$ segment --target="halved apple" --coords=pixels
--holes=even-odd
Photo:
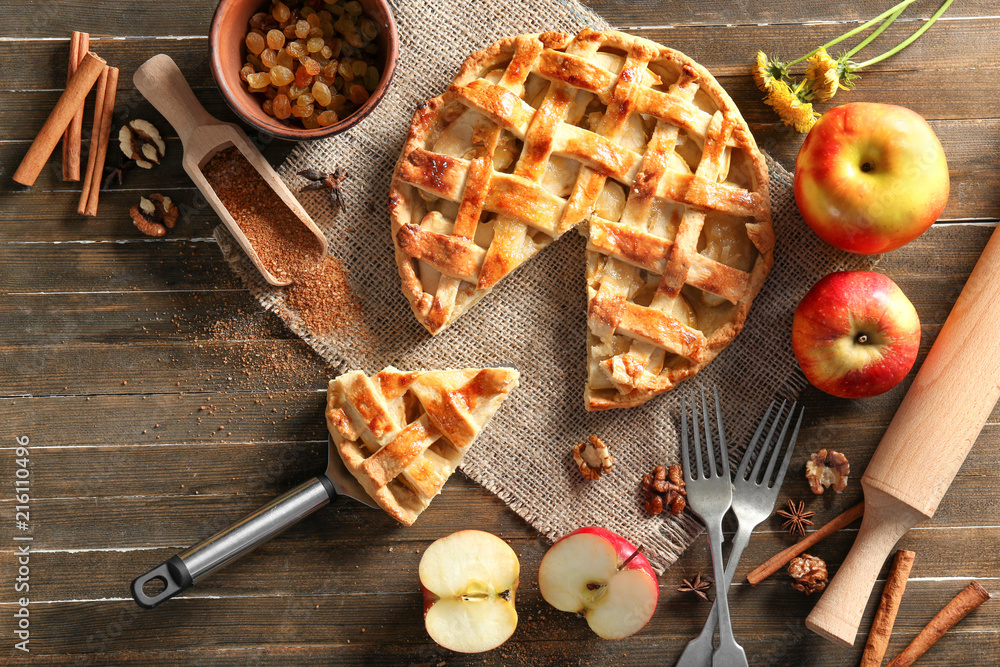
[[[583,527],[565,536],[555,543],[544,556],[539,569],[538,581],[541,594],[548,603],[559,610],[584,614],[591,629],[599,636],[606,639],[621,639],[638,632],[652,617],[658,601],[658,585],[656,575],[648,561],[632,544],[619,535],[601,527]]]
[[[519,579],[519,560],[507,543],[492,534],[476,530],[463,530],[437,540],[424,552],[419,565],[419,577],[424,597],[425,628],[432,639],[442,647],[464,653],[482,652],[498,647],[513,634],[518,620],[515,608],[515,594]]]

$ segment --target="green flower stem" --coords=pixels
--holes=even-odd
[[[905,6],[898,9],[864,40],[850,50],[845,54],[845,58],[850,58],[865,47],[875,39],[907,8]]]
[[[854,69],[861,69],[881,61],[897,53],[909,45],[923,34],[948,8],[952,4],[953,0],[946,0],[929,20],[908,38],[892,49],[876,57],[863,62],[857,65]]]
[[[809,58],[822,49],[826,49],[867,29],[886,18],[898,10],[904,9],[916,0],[904,0],[876,17],[859,26],[824,44],[787,65],[789,67],[799,63]]]

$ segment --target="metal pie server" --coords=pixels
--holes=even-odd
[[[190,587],[213,572],[235,561],[340,496],[346,496],[374,508],[378,507],[344,465],[339,454],[330,439],[327,471],[294,488],[248,515],[238,522],[179,554],[175,555],[132,581],[131,594],[138,605],[150,610]],[[146,584],[157,580],[164,585],[163,589],[152,596],[143,591]]]

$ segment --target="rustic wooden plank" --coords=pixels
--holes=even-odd
[[[683,52],[705,66],[716,76],[747,76],[759,50],[789,62],[855,27],[857,23],[835,21],[821,24],[791,25],[787,23],[752,26],[732,25],[676,28],[632,27],[629,32]],[[994,55],[1000,47],[989,35],[997,29],[997,18],[984,17],[939,21],[917,41],[890,58],[862,70],[862,78],[882,79],[882,72],[906,70],[955,70],[984,66],[988,69],[999,61]],[[878,39],[854,57],[856,62],[878,55],[907,38],[919,24],[901,18],[892,24]],[[831,52],[835,57],[861,40],[860,36],[832,48]],[[958,79],[973,75],[956,71],[951,74]],[[840,93],[835,99],[841,103],[851,95]],[[806,66],[800,66],[792,71],[797,74],[804,72]],[[982,115],[995,115],[984,109]]]
[[[277,493],[246,495],[201,495],[197,468],[211,465],[211,458],[193,461],[190,476],[173,478],[174,489],[184,483],[187,496],[146,496],[120,497],[105,495],[81,499],[35,499],[32,504],[32,514],[40,519],[33,524],[34,545],[50,549],[85,549],[100,545],[116,548],[149,547],[185,548],[230,525],[274,497]],[[490,532],[508,534],[516,531],[523,536],[526,529],[522,518],[504,509],[503,502],[478,485],[449,485],[433,502],[435,521],[420,521],[409,527],[403,527],[383,512],[345,499],[305,520],[287,532],[287,544],[294,544],[296,539],[306,539],[318,549],[324,549],[323,544],[336,544],[341,548],[372,540],[378,543],[394,533],[405,532],[407,540],[432,540],[464,528],[482,528],[481,517],[489,517]],[[307,481],[308,477],[284,480],[280,488],[282,492]],[[316,453],[313,474],[324,471],[325,454]],[[261,472],[268,475],[267,461],[261,461]],[[11,501],[2,499],[0,507],[11,507]],[[470,505],[479,508],[475,516],[469,513]],[[254,487],[255,480],[247,480],[245,489]],[[325,442],[313,445],[325,450]],[[114,492],[112,486],[103,493]]]
[[[56,605],[38,605],[31,614],[38,627],[37,650],[40,654],[85,652],[99,647],[96,635],[106,633],[110,621],[119,624],[110,643],[133,650],[200,650],[217,647],[256,645],[265,646],[348,644],[379,650],[386,644],[408,648],[410,652],[431,651],[450,658],[453,654],[434,648],[423,628],[420,592],[414,590],[404,593],[380,593],[376,596],[324,595],[206,599],[175,599],[152,613],[140,611],[130,600],[67,602]],[[663,662],[666,651],[679,652],[685,640],[697,632],[704,618],[692,610],[691,600],[676,593],[661,601],[657,613],[640,634],[616,643],[596,638],[583,621],[550,609],[535,589],[524,587],[517,592],[520,621],[511,642],[491,654],[473,656],[478,665],[485,659],[507,659],[516,654],[531,656],[535,643],[557,641],[562,645],[554,647],[565,659],[596,654],[611,659],[630,658],[630,663],[652,647]],[[837,649],[803,627],[802,620],[812,603],[804,597],[788,600],[788,591],[771,587],[754,589],[749,596],[734,595],[734,631],[746,644],[749,653],[771,650],[765,645],[777,643],[795,656],[803,646],[846,661],[863,648]],[[901,614],[895,625],[900,637],[912,636],[939,606],[961,588],[964,582],[914,582],[908,585],[905,603],[912,614]],[[962,621],[957,632],[942,639],[942,645],[978,634],[995,635],[999,614],[996,605],[985,605]],[[878,600],[871,600],[864,623],[869,622]],[[772,632],[760,633],[762,618]]]
[[[696,0],[639,0],[622,4],[614,0],[587,0],[586,4],[617,26],[628,28],[663,25],[686,29],[691,26],[704,25],[724,27],[735,26],[751,29],[760,24],[773,24],[787,27],[790,32],[800,28],[792,24],[808,22],[849,21],[863,23],[896,4],[890,0],[852,4],[848,3],[809,3],[781,0],[765,3],[731,3],[711,4],[701,3]],[[994,15],[996,7],[987,0],[972,0],[949,10],[947,19]],[[913,5],[899,20],[909,22],[919,17],[928,18],[940,5],[934,0],[922,0]]]
[[[182,594],[185,598],[331,594],[371,595],[384,592],[403,593],[413,589],[419,557],[430,543],[425,534],[414,538],[407,530],[377,532],[359,525],[360,534],[348,542],[331,540],[333,536],[306,529],[282,535]],[[175,554],[181,547],[123,548],[76,550],[48,550],[43,544],[32,555],[32,565],[47,575],[31,587],[32,599],[35,603],[122,597],[122,584]],[[988,544],[1000,539],[1000,526],[987,527],[933,528],[918,527],[906,535],[898,546],[918,553],[912,579],[979,578],[992,590],[999,586],[996,553],[968,554],[969,539]],[[550,543],[536,536],[530,526],[503,533],[521,561],[523,587],[536,587],[535,572]],[[690,579],[711,560],[706,538],[702,535],[670,570],[660,577],[661,595],[670,600],[684,578]],[[789,543],[791,538],[779,533],[756,531],[744,555],[736,586],[749,589],[743,576]],[[846,529],[809,551],[827,560],[831,572],[835,572],[858,532]],[[790,578],[782,571],[758,586],[778,588],[794,601],[798,595],[788,591]],[[481,516],[490,520],[507,510],[490,506],[479,510]],[[398,561],[400,568],[356,567],[362,563]],[[448,530],[432,513],[424,515],[441,529]],[[883,583],[889,567],[888,561],[880,573],[878,587]],[[757,593],[740,591],[741,598],[751,598]],[[12,553],[14,549],[4,545],[2,551]],[[692,605],[696,617],[699,606]],[[88,577],[75,576],[87,571]]]
[[[188,2],[181,9],[174,5],[153,5],[138,12],[123,12],[120,5],[113,0],[79,1],[40,5],[27,0],[9,0],[6,5],[9,15],[19,18],[0,28],[0,37],[26,38],[41,37],[66,38],[71,30],[88,30],[96,39],[114,37],[193,35],[202,36],[207,33],[215,6]],[[708,4],[693,0],[645,0],[624,4],[611,0],[593,0],[586,3],[616,26],[624,28],[655,25],[670,25],[680,27],[704,25],[717,26],[739,25],[751,28],[762,23],[785,25],[810,21],[865,21],[895,4],[889,0],[855,5],[844,3],[807,4],[793,0],[776,0],[765,4]],[[949,10],[948,18],[986,16],[994,15],[996,7],[988,0],[969,0]],[[909,22],[930,16],[939,4],[935,1],[921,0],[900,20]]]
[[[228,268],[214,240],[152,240],[137,238],[118,243],[74,244],[0,244],[0,263],[9,269],[4,289],[14,294],[53,291],[99,291],[143,288],[147,289],[182,290],[197,289],[209,284],[225,289],[239,289],[243,284]],[[42,266],[47,268],[41,274],[35,269]],[[131,224],[127,219],[122,225]]]
[[[688,54],[717,76],[738,76],[747,74],[758,50],[791,60],[855,27],[855,22],[836,21],[798,26],[786,24],[690,26],[683,29],[657,27],[654,20],[651,27],[636,26],[627,31]],[[875,76],[876,71],[952,69],[956,82],[980,77],[1000,60],[1000,45],[990,37],[1000,28],[1000,17],[953,18],[939,22],[916,42],[891,58],[865,69],[863,76]],[[92,36],[90,48],[121,70],[121,90],[132,90],[134,70],[153,54],[165,53],[177,61],[190,84],[196,88],[212,88],[215,84],[209,66],[208,39],[201,34],[179,39],[153,37],[145,38],[105,39]],[[64,88],[69,39],[46,40],[17,40],[0,42],[0,61],[12,61],[20,58],[49,65],[41,69],[14,69],[3,80],[7,90],[32,91]],[[918,23],[900,17],[875,43],[855,57],[856,62],[878,54],[910,36]],[[848,46],[860,41],[860,37],[843,43]],[[838,45],[831,50],[835,56],[842,50]]]
[[[0,117],[0,141],[33,140],[61,94],[62,90],[51,90],[24,92],[4,90],[0,91],[0,108],[19,108],[19,114],[6,114]],[[114,128],[119,128],[124,117],[147,119],[156,126],[165,138],[177,136],[170,126],[144,97],[136,89],[121,87],[116,99],[116,111],[113,123]],[[195,94],[211,115],[228,122],[238,122],[237,118],[229,108],[216,88],[195,88]],[[93,110],[93,100],[89,97],[85,107],[86,126],[91,121]],[[279,141],[271,137],[262,135],[258,138],[264,142]],[[86,138],[90,137],[89,127],[83,131]],[[249,132],[252,138],[257,139],[256,133]]]
[[[171,136],[165,138],[167,156],[160,165],[153,169],[131,168],[126,172],[123,185],[113,182],[102,194],[102,204],[109,191],[124,191],[136,193],[133,197],[137,200],[139,195],[166,189],[176,198],[187,197],[195,203],[195,188],[181,166],[182,146],[178,138]],[[54,154],[49,167],[43,170],[30,193],[38,193],[59,190],[73,191],[78,197],[81,186],[79,182],[64,182],[61,178],[61,156]],[[16,167],[30,146],[30,140],[0,142],[0,170]],[[262,153],[273,166],[278,166],[293,149],[294,143],[275,141],[268,143],[257,143]],[[123,208],[101,205],[97,219],[77,217],[74,213],[64,219],[86,222],[85,229],[104,228],[100,221],[112,214],[120,219]],[[1,238],[19,239],[28,237],[30,229],[4,226]],[[117,150],[118,143],[110,145],[106,167],[117,167],[125,157]],[[12,198],[19,205],[15,206],[5,198],[0,204],[13,209],[12,214],[17,220],[16,211],[22,208],[25,200]],[[88,137],[82,142],[84,156],[89,149],[90,142]],[[164,123],[161,128],[172,135],[174,130]],[[179,228],[170,233],[183,233],[183,228]]]
[[[5,224],[1,239],[15,250],[47,242],[69,242],[78,241],[88,243],[110,242],[112,246],[130,242],[159,245],[165,251],[169,244],[195,239],[203,240],[211,236],[220,220],[197,189],[178,173],[170,182],[182,184],[179,188],[164,187],[165,181],[151,187],[107,190],[102,193],[97,217],[85,217],[76,213],[80,192],[67,187],[51,191],[37,191],[13,193],[0,200],[0,213],[10,224]],[[135,228],[129,212],[131,207],[137,205],[141,196],[147,196],[153,192],[159,192],[171,198],[179,210],[178,222],[167,236],[157,239],[145,236]],[[54,162],[46,172],[62,168]],[[142,180],[154,179],[152,174]]]
[[[463,655],[428,646],[416,650],[389,644],[378,647],[353,644],[258,647],[237,646],[223,649],[201,648],[181,651],[155,650],[140,652],[121,650],[124,642],[115,627],[114,638],[106,632],[94,636],[92,645],[109,651],[86,656],[89,661],[119,665],[156,665],[164,667],[210,664],[222,667],[316,665],[366,665],[409,664],[415,667],[433,667],[443,662],[447,665],[512,665],[538,667],[564,667],[568,665],[668,664],[678,657],[686,638],[669,643],[641,637],[623,642],[599,642],[592,639],[573,652],[557,641],[522,642],[512,641],[495,651],[476,655]],[[754,665],[797,665],[852,664],[860,659],[861,649],[847,653],[816,642],[809,631],[800,625],[784,628],[778,642],[761,632],[750,638],[739,637]],[[954,630],[921,659],[921,665],[951,667],[967,660],[969,655],[990,655],[1000,650],[1000,635],[993,633],[971,633]],[[80,655],[40,655],[47,666],[79,665]],[[895,638],[889,645],[889,655],[897,654],[911,637]]]
[[[323,386],[334,371],[303,340],[208,341],[173,344],[157,341],[138,343],[64,345],[60,346],[19,346],[0,361],[0,375],[6,379],[2,391],[5,395],[77,395],[119,393],[159,393],[248,391],[267,386],[273,391]],[[44,367],[37,366],[35,360],[44,360]]]
[[[82,489],[94,494],[88,498],[34,499],[31,511],[44,519],[35,523],[32,534],[37,545],[50,549],[185,547],[194,544],[259,507],[265,501],[309,478],[286,479],[270,493],[250,495],[203,495],[200,489],[214,487],[213,480],[203,486],[198,471],[213,466],[211,455],[190,462],[191,472],[164,482],[175,491],[188,491],[187,495],[137,496],[117,497],[112,481],[97,480],[92,487],[86,479]],[[431,521],[421,521],[406,529],[407,539],[435,539],[459,529],[488,526],[491,532],[509,533],[524,523],[511,512],[490,512],[486,507],[502,510],[503,503],[479,485],[449,485],[434,501]],[[997,523],[990,518],[1000,513],[1000,494],[996,475],[962,473],[956,478],[937,513],[923,526],[952,528]],[[401,530],[385,513],[344,500],[290,529],[289,536],[312,535],[334,544],[355,543],[358,539],[382,539],[383,533]],[[322,471],[324,442],[315,443],[314,472]],[[852,499],[851,505],[861,499],[860,489],[840,500]],[[827,520],[839,513],[832,509],[820,512]],[[10,507],[14,501],[0,498],[0,507]],[[765,527],[776,530],[781,523],[775,519]],[[250,478],[244,488],[254,488],[257,482]],[[261,471],[268,474],[267,461],[261,461]],[[151,479],[156,471],[143,469]],[[836,554],[830,553],[831,562],[837,562]],[[39,469],[35,476],[44,476],[44,469]],[[469,507],[478,507],[474,515],[469,512]]]
[[[987,218],[995,220],[1000,216],[1000,208],[993,185],[996,173],[1000,172],[1000,159],[997,154],[1000,149],[1000,123],[995,119],[970,119],[966,120],[935,120],[930,122],[943,146],[948,160],[952,187],[944,218]],[[747,104],[742,104],[741,109],[745,112],[752,107],[757,107],[755,113],[766,119],[761,123],[751,123],[750,127],[762,148],[789,170],[794,171],[795,160],[805,136],[774,122],[773,114],[760,100]],[[851,93],[851,101],[863,101]],[[772,113],[772,118],[766,118],[766,113]],[[911,106],[903,100],[903,106]]]
[[[127,385],[123,385],[121,395],[48,397],[4,399],[0,404],[4,421],[0,429],[0,438],[21,435],[29,427],[34,447],[90,445],[123,445],[168,443],[321,441],[327,439],[323,412],[325,401],[325,385],[313,387],[267,391],[215,393],[151,394],[130,394]],[[111,426],[94,415],[115,415],[121,420]]]
[[[219,289],[206,286],[202,289],[159,291],[107,290],[96,292],[65,292],[0,296],[0,311],[4,319],[3,346],[44,345],[65,345],[77,342],[94,344],[185,341],[256,340],[289,339],[296,338],[276,316],[261,309],[246,289]],[[7,356],[12,365],[17,359]]]
[[[134,89],[133,78],[136,69],[152,55],[163,53],[175,59],[191,86],[197,88],[209,88],[215,85],[209,64],[209,51],[206,25],[203,30],[186,37],[109,37],[91,34],[90,49],[120,70],[119,91]],[[3,79],[3,89],[18,91],[60,89],[65,87],[69,43],[68,32],[59,38],[42,40],[16,39],[0,41],[0,59],[7,63],[22,58],[37,64],[41,67],[7,72]]]

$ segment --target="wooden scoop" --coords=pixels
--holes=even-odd
[[[232,123],[224,123],[211,116],[199,102],[175,62],[164,53],[151,58],[138,68],[133,77],[134,85],[177,131],[184,149],[183,167],[244,251],[268,283],[278,286],[288,285],[292,281],[281,281],[268,271],[248,239],[220,200],[202,172],[204,165],[217,153],[230,147],[236,147],[299,220],[319,240],[322,256],[327,253],[327,240],[298,201],[241,129]]]
[[[806,626],[829,639],[847,646],[852,645],[877,575],[898,539],[913,525],[933,515],[1000,396],[1000,336],[996,330],[1000,315],[1000,232],[995,230],[915,379],[883,437],[861,481],[865,499],[865,512],[861,528],[849,555],[807,619]]]

